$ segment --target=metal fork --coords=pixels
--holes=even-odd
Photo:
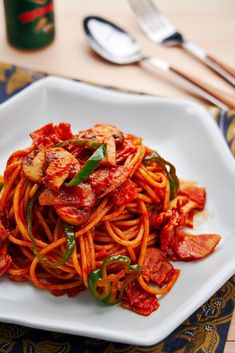
[[[169,46],[174,46],[176,45],[181,47],[192,54],[217,73],[225,79],[235,87],[235,70],[226,65],[216,58],[206,53],[206,51],[195,44],[189,41],[185,40],[182,34],[176,30],[174,26],[161,14],[155,4],[152,0],[128,0],[130,5],[137,17],[140,25],[145,34],[154,42],[160,43]]]

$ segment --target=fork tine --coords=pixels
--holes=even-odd
[[[136,15],[142,28],[144,32],[146,32],[151,39],[158,42],[163,40],[176,31],[172,24],[163,16],[161,14],[155,4],[152,0],[128,0],[130,5],[132,9]]]
[[[152,0],[142,0],[143,6],[145,6],[146,11],[148,11],[149,16],[150,14],[154,14],[155,16],[159,16],[160,14],[159,10],[158,9]]]
[[[131,8],[136,15],[139,23],[143,31],[152,41],[156,43],[160,43],[168,46],[179,45],[185,50],[194,56],[208,66],[208,67],[216,72],[226,80],[234,86],[235,86],[235,77],[234,70],[228,67],[223,63],[216,59],[211,58],[211,56],[207,54],[205,50],[192,43],[188,41],[183,37],[182,33],[178,32],[175,28],[160,12],[155,4],[153,0],[128,0]]]
[[[135,0],[128,0],[129,3],[131,7],[135,14],[136,14],[137,18],[141,19],[142,18],[145,16],[145,10],[144,12],[143,7],[141,3],[139,2],[141,1]]]
[[[147,29],[154,30],[155,28],[155,21],[151,21],[156,17],[154,16],[156,15],[152,16],[150,6],[149,8],[149,3],[142,0],[128,0],[130,5],[137,17],[143,30],[149,30]]]
[[[154,4],[151,0],[137,0],[137,1],[142,9],[142,13],[146,14],[145,15],[145,23],[146,27],[148,25],[150,29],[154,31],[158,30],[159,27],[161,27],[161,20],[159,11],[157,9]]]
[[[148,16],[152,18],[152,20],[155,20],[155,23],[159,25],[157,26],[160,27],[160,26],[166,28],[168,27],[172,29],[173,27],[173,26],[167,19],[167,18],[162,15],[155,4],[152,0],[142,0],[142,2],[146,4],[145,5],[146,11],[148,8]]]
[[[148,19],[153,19],[157,21],[157,20],[161,20],[163,17],[160,13],[158,9],[155,5],[152,0],[128,0],[132,8],[136,14],[138,18],[144,17],[148,17]]]

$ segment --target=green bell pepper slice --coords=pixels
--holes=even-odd
[[[150,155],[144,157],[143,162],[146,165],[150,165],[154,162],[155,162],[164,170],[166,174],[169,179],[170,187],[170,200],[174,199],[177,195],[177,194],[179,187],[179,180],[176,174],[176,170],[174,166],[170,163],[161,157],[157,152],[153,151]]]
[[[32,213],[34,205],[39,196],[43,191],[45,188],[44,186],[40,188],[39,188],[30,201],[27,210],[27,218],[26,220],[28,233],[30,238],[32,242],[32,250],[35,255],[38,259],[40,261],[44,264],[50,267],[57,267],[65,264],[69,258],[71,256],[76,243],[74,228],[71,224],[64,223],[64,230],[66,237],[66,246],[67,244],[66,250],[63,256],[60,260],[56,262],[52,262],[48,261],[45,257],[41,255],[36,246],[36,242],[32,232]]]
[[[73,187],[78,185],[82,182],[86,180],[96,168],[101,161],[105,158],[106,154],[106,146],[107,145],[103,144],[94,152],[81,169],[76,176],[67,183],[65,183],[65,186],[69,187]]]
[[[98,148],[103,144],[99,142],[100,141],[94,139],[80,138],[73,138],[59,143],[54,146],[55,147],[62,147],[66,146],[70,144],[77,146],[79,146],[90,149],[94,149],[96,150]]]
[[[113,305],[118,303],[122,301],[123,295],[125,290],[129,285],[133,281],[137,279],[140,275],[142,270],[141,266],[137,265],[131,265],[131,259],[125,256],[119,255],[113,255],[105,259],[100,269],[95,270],[91,272],[88,279],[88,283],[89,289],[92,295],[97,299],[101,301],[106,304]]]

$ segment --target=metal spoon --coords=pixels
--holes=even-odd
[[[229,108],[235,108],[235,100],[230,99],[230,97],[216,89],[183,72],[177,68],[173,67],[162,59],[155,57],[142,55],[138,42],[127,32],[113,23],[103,18],[95,16],[87,16],[83,22],[83,27],[87,38],[93,50],[102,57],[108,61],[117,64],[122,65],[135,63],[139,63],[143,61],[148,62],[155,67],[165,72],[169,72],[183,84],[190,88],[195,93],[217,106],[226,110]]]

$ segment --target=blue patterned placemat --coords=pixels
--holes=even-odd
[[[0,323],[0,353],[140,353],[144,352],[153,353],[221,353],[223,352],[231,319],[235,304],[235,275],[202,306],[171,334],[161,342],[155,345],[149,347],[145,347],[123,344],[114,343],[101,340],[28,328],[23,326],[12,324]],[[46,76],[46,74],[25,69],[8,64],[0,64],[0,104],[33,82]],[[226,113],[216,108],[210,108],[210,112],[214,117],[231,150],[232,153],[235,157],[235,111]]]

